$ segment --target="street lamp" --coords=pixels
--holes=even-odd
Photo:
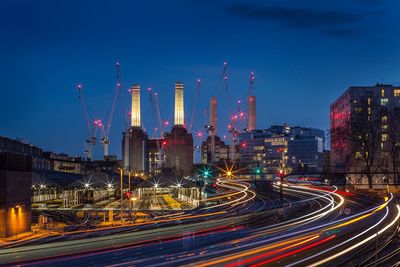
[[[128,190],[130,193],[131,189],[131,171],[128,171]]]
[[[123,197],[123,170],[122,168],[118,168],[120,171],[120,201],[121,217],[121,224],[123,220],[122,212],[123,206],[122,207]]]
[[[282,169],[279,170],[280,182],[280,198],[282,201],[283,197],[283,184],[284,170]]]

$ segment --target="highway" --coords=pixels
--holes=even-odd
[[[372,260],[381,258],[378,252],[388,247],[392,239],[398,235],[400,208],[393,195],[372,199],[340,191],[333,187],[319,187],[315,185],[304,185],[284,184],[285,201],[278,201],[278,194],[271,194],[271,198],[257,197],[249,182],[238,180],[218,180],[218,194],[209,199],[216,203],[190,213],[162,216],[152,223],[137,226],[121,233],[97,237],[31,245],[0,250],[0,261],[2,265],[37,266],[214,266],[335,266],[351,263],[367,265]]]

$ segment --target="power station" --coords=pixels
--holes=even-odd
[[[191,133],[189,133],[185,127],[184,114],[184,85],[180,82],[175,82],[175,102],[174,125],[170,133],[167,133],[164,140],[165,144],[165,151],[166,167],[172,168],[175,172],[183,176],[187,176],[191,174],[193,166],[193,137]]]
[[[180,175],[187,176],[191,174],[193,166],[193,138],[192,134],[188,132],[185,126],[184,105],[184,85],[180,82],[175,82],[174,125],[170,133],[166,133],[164,139],[154,138],[149,138],[147,134],[143,129],[141,125],[141,116],[140,85],[133,85],[131,89],[132,96],[131,115],[131,127],[123,133],[122,147],[123,155],[122,162],[125,169],[131,171],[149,171],[149,167],[154,173],[160,166],[170,168]],[[161,164],[154,163],[161,160]]]
[[[200,162],[204,164],[217,164],[226,160],[233,163],[239,159],[240,153],[240,132],[251,132],[256,130],[256,98],[254,94],[254,87],[255,77],[253,72],[250,73],[250,79],[247,100],[243,105],[240,100],[233,114],[229,115],[228,135],[218,136],[218,99],[230,99],[230,91],[228,85],[228,63],[224,62],[223,70],[221,78],[224,96],[215,94],[209,99],[207,124],[203,130],[195,132],[196,141],[193,136],[194,122],[197,116],[196,111],[197,99],[200,93],[200,79],[197,80],[197,85],[191,110],[190,122],[185,120],[185,101],[184,84],[180,82],[175,82],[174,99],[174,121],[171,131],[166,131],[170,123],[167,120],[163,121],[158,102],[158,93],[148,88],[155,127],[151,137],[142,124],[142,90],[140,84],[133,84],[129,90],[131,94],[130,100],[131,104],[129,112],[124,109],[124,104],[119,102],[124,114],[130,114],[124,118],[125,126],[122,136],[122,160],[121,165],[125,172],[148,172],[152,174],[160,173],[162,169],[167,168],[172,169],[177,175],[188,176],[193,173],[194,153],[200,152]],[[116,62],[116,86],[109,120],[105,124],[99,119],[94,120],[90,117],[83,94],[82,84],[77,86],[87,125],[88,135],[85,145],[86,160],[93,161],[93,149],[97,141],[97,135],[102,133],[101,143],[104,148],[104,159],[111,161],[113,157],[108,154],[108,147],[110,143],[109,133],[113,116],[117,101],[121,101],[122,94],[121,90],[122,86],[120,79],[120,64]],[[201,143],[194,143],[201,141],[204,132],[207,136],[206,140]]]

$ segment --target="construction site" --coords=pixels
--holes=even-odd
[[[85,142],[84,161],[90,164],[94,159],[93,154],[94,148],[99,141],[103,148],[104,161],[118,161],[118,168],[113,170],[122,177],[140,173],[140,177],[147,186],[135,185],[135,189],[130,188],[125,192],[121,177],[120,192],[114,194],[117,198],[125,193],[135,198],[138,203],[152,203],[146,209],[160,210],[165,209],[176,209],[183,206],[192,208],[198,206],[201,195],[201,184],[195,185],[194,182],[198,181],[199,173],[199,166],[212,165],[223,167],[227,164],[232,165],[238,164],[241,145],[240,134],[244,132],[250,132],[256,129],[256,98],[254,94],[255,75],[252,71],[249,76],[248,89],[245,97],[246,101],[232,99],[228,83],[228,63],[224,62],[217,84],[211,96],[207,107],[198,107],[199,98],[207,93],[201,88],[201,79],[196,79],[193,99],[189,105],[191,109],[190,115],[186,116],[185,104],[188,105],[185,99],[185,85],[181,82],[175,82],[174,91],[174,119],[171,123],[166,119],[168,116],[160,110],[159,93],[151,88],[143,90],[140,84],[132,84],[127,91],[122,90],[120,63],[115,64],[116,72],[115,89],[109,116],[106,122],[100,119],[93,119],[90,114],[84,94],[84,87],[78,83],[77,88],[87,127],[87,137]],[[118,156],[110,156],[109,152],[110,138],[110,132],[115,111],[118,107],[122,112],[125,129],[117,129],[123,132],[121,141],[122,149],[121,162]],[[146,129],[143,125],[142,107],[145,102],[151,106],[153,127]],[[224,99],[224,108],[220,108],[224,117],[229,118],[227,127],[218,128],[218,99]],[[155,195],[167,193],[168,198],[154,199]],[[200,190],[182,190],[188,187],[184,184],[193,184],[192,188],[200,188]],[[173,188],[178,188],[179,193],[164,190],[160,188]],[[204,110],[204,114],[200,117],[197,109]],[[166,205],[154,205],[155,202],[166,202]],[[127,97],[130,105],[129,110],[125,106]],[[160,181],[150,183],[149,179],[157,179]],[[174,182],[170,182],[172,177],[176,177]],[[164,201],[171,197],[172,201]],[[143,102],[143,98],[150,101]]]

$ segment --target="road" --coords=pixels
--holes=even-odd
[[[209,199],[213,204],[190,214],[170,215],[158,218],[157,222],[136,227],[130,231],[106,236],[4,249],[0,251],[0,262],[5,265],[16,264],[23,266],[165,266],[334,266],[351,263],[367,265],[372,259],[378,259],[379,252],[397,233],[400,214],[400,208],[393,196],[370,199],[340,191],[333,187],[284,184],[285,201],[276,200],[277,194],[268,199],[257,197],[248,182],[218,180],[219,194]]]

